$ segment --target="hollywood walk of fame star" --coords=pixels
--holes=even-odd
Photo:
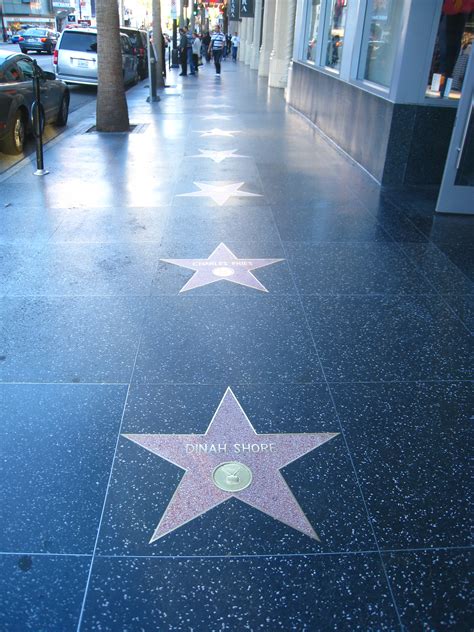
[[[215,202],[221,206],[227,202],[230,197],[260,197],[262,195],[240,190],[240,188],[246,183],[242,182],[223,184],[216,184],[207,182],[193,182],[200,189],[198,191],[187,193],[178,194],[178,197],[211,197]]]
[[[214,128],[211,130],[195,130],[195,132],[200,134],[202,138],[203,137],[217,136],[218,137],[229,137],[233,138],[233,134],[241,133],[237,130],[223,130],[219,128]]]
[[[234,153],[238,151],[237,149],[216,151],[210,150],[205,150],[199,149],[200,154],[196,155],[188,156],[191,158],[209,158],[215,162],[220,163],[224,160],[228,158],[248,158],[248,156],[241,155]]]
[[[149,543],[151,543],[230,499],[235,498],[253,507],[312,538],[320,540],[279,470],[333,438],[339,433],[309,433],[257,434],[231,389],[228,387],[204,435],[142,434],[127,434],[123,436],[156,455],[185,470],[184,474]]]
[[[251,271],[283,261],[283,259],[240,259],[222,242],[207,259],[161,259],[161,261],[194,270],[196,272],[180,291],[180,293],[220,281],[227,281],[259,290],[265,292],[269,292],[252,273]]]
[[[226,115],[214,114],[210,114],[212,115],[202,116],[203,120],[229,120],[231,119],[231,115]]]

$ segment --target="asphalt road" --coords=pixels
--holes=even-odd
[[[95,101],[97,92],[95,87],[89,86],[79,86],[69,85],[71,97],[70,106],[70,113],[75,111],[93,101]],[[35,145],[30,138],[24,154],[19,156],[8,156],[0,152],[0,174],[7,170],[22,159],[35,151]],[[36,60],[41,68],[46,71],[54,72],[52,61],[52,55],[48,55],[44,53],[31,53],[30,56]],[[13,52],[21,52],[18,44],[8,44],[0,43],[0,50],[10,50]],[[48,139],[53,137],[57,134],[47,133]]]

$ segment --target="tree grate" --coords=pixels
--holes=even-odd
[[[130,134],[137,134],[144,133],[149,126],[149,124],[130,124],[128,131],[122,132],[99,132],[95,125],[89,127],[83,131],[79,132],[82,134],[97,133],[110,135],[114,135],[119,134],[119,135]]]

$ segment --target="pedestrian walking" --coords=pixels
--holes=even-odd
[[[237,32],[235,32],[233,37],[231,41],[232,45],[232,58],[235,63],[237,61],[237,57],[238,49],[240,42],[240,37],[239,37]]]
[[[205,56],[207,62],[211,61],[210,60],[209,46],[211,42],[211,37],[208,31],[203,35],[202,42],[204,49],[203,56]]]
[[[195,32],[194,35],[192,53],[193,51],[193,61],[195,72],[198,72],[199,61],[201,49],[201,40],[197,32]]]
[[[188,29],[185,29],[186,33],[187,47],[187,63],[189,67],[190,72],[191,76],[195,74],[195,70],[193,58],[193,44],[194,40],[193,35]]]
[[[180,76],[187,76],[187,39],[185,31],[185,28],[180,28],[179,33],[180,31],[179,51],[180,55],[181,71]]]
[[[216,24],[215,30],[211,38],[211,42],[209,45],[209,54],[212,50],[212,56],[214,57],[214,61],[217,75],[220,75],[221,71],[221,60],[226,40],[225,36],[220,30],[220,26]]]

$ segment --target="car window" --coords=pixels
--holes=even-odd
[[[121,36],[121,40],[122,50],[123,53],[128,53],[128,54],[132,53],[132,48],[130,42],[130,41],[127,36]]]
[[[23,79],[26,81],[32,79],[34,76],[34,66],[32,62],[26,59],[22,59],[18,60],[17,64],[21,71],[23,75]]]
[[[46,31],[42,29],[28,29],[25,31],[25,35],[39,37],[43,37],[46,35]]]
[[[137,47],[137,34],[135,33],[127,33],[128,36],[133,47]]]
[[[21,81],[21,74],[19,68],[15,64],[11,64],[6,67],[0,71],[0,83],[5,83],[16,82]]]
[[[97,37],[96,33],[90,33],[72,32],[64,31],[62,38],[60,48],[80,52],[97,53]]]

